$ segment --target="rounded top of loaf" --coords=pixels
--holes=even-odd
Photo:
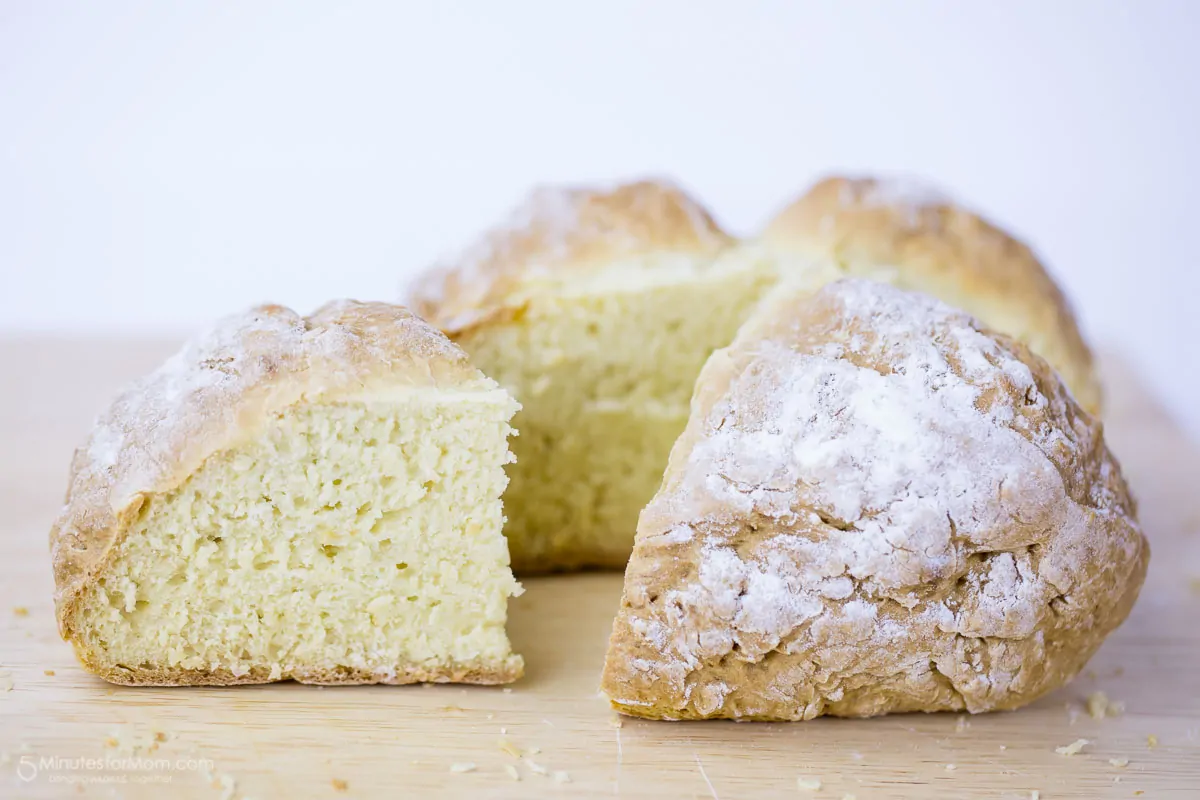
[[[98,418],[85,444],[74,452],[66,502],[50,533],[60,626],[67,606],[89,576],[102,566],[118,535],[136,514],[146,496],[176,488],[212,454],[229,448],[255,433],[274,414],[298,402],[371,397],[411,386],[476,391],[499,390],[498,386],[471,365],[465,353],[441,333],[400,305],[336,300],[306,318],[283,306],[263,305],[226,318],[206,332],[188,341],[182,349],[150,374],[128,386]]]
[[[606,690],[618,704],[665,703],[665,715],[706,716],[716,712],[732,687],[737,714],[873,714],[891,711],[1014,707],[1067,680],[1129,611],[1144,575],[1149,550],[1136,522],[1134,502],[1094,419],[1081,409],[1047,363],[1024,346],[931,297],[875,282],[849,278],[812,292],[783,285],[769,295],[728,348],[714,353],[698,378],[689,425],[674,447],[660,490],[642,514],[626,579],[626,599],[610,652]],[[772,697],[795,697],[766,666],[769,654],[779,663],[826,665],[816,685],[792,674],[790,686],[807,686],[801,707],[772,707]],[[979,664],[954,650],[965,641],[983,649]],[[655,669],[627,669],[637,659],[650,659]],[[657,689],[642,674],[665,679]],[[752,673],[741,662],[765,665]]]
[[[621,184],[608,188],[576,186],[544,186],[535,188],[504,222],[488,231],[458,255],[432,267],[409,287],[408,303],[423,317],[451,335],[521,306],[536,291],[567,284],[615,262],[643,260],[645,268],[653,269],[653,256],[668,254],[711,257],[732,243],[706,209],[673,184],[660,178]]]
[[[1061,373],[1081,404],[1093,414],[1101,409],[1101,390],[1094,372],[1092,354],[1082,338],[1070,304],[1030,248],[984,218],[958,204],[940,190],[913,178],[837,177],[824,178],[773,218],[760,235],[763,243],[777,251],[806,258],[833,259],[852,275],[883,278],[901,287],[925,291],[978,317],[991,327],[1018,338],[1051,363]]]

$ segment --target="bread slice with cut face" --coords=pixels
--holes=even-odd
[[[1144,579],[1149,554],[1125,480],[1103,441],[1100,424],[1080,409],[1055,372],[1029,349],[930,296],[866,280],[841,280],[814,292],[783,285],[766,298],[729,347],[714,353],[699,376],[689,425],[673,449],[661,488],[641,516],[601,685],[620,712],[658,719],[716,718],[786,720],[916,711],[1009,709],[1025,704],[1069,681],[1128,614]]]
[[[116,683],[154,685],[253,683],[289,679],[311,683],[508,682],[520,677],[523,660],[512,653],[505,631],[508,598],[518,593],[501,528],[509,420],[519,407],[507,393],[470,364],[464,352],[400,306],[348,302],[329,304],[307,319],[279,306],[264,306],[225,320],[119,396],[75,455],[67,503],[51,534],[59,626],[87,668]]]
[[[534,191],[506,224],[490,232],[460,256],[425,275],[411,289],[409,301],[416,311],[449,334],[483,371],[513,393],[520,402],[510,486],[505,498],[508,536],[516,570],[538,571],[594,566],[622,568],[628,559],[638,514],[658,486],[671,446],[686,424],[693,383],[709,353],[728,343],[773,276],[766,263],[726,257],[731,242],[702,207],[671,184],[646,180],[609,189],[547,188]]]

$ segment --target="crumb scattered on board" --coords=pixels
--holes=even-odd
[[[449,771],[452,773],[467,773],[476,770],[477,766],[474,762],[459,762],[451,764]]]
[[[1111,758],[1107,761],[1110,765],[1118,768],[1125,768],[1129,763],[1129,759],[1124,757],[1120,758]]]
[[[42,673],[46,676],[52,677],[56,675],[55,670],[51,669],[44,669]]]
[[[12,673],[6,670],[0,670],[0,691],[5,692],[9,692],[13,690],[14,684]]]
[[[815,792],[821,789],[822,783],[819,778],[802,776],[797,779],[798,788],[802,791]]]
[[[29,615],[29,611],[27,607],[21,606],[17,606],[12,609],[13,614],[18,617],[26,617]],[[1200,581],[1200,579],[1196,580]]]
[[[228,774],[221,774],[217,776],[216,787],[221,790],[221,800],[232,800],[237,792],[236,778]]]
[[[331,781],[332,786],[335,791],[344,792],[348,789],[348,782],[342,779],[334,778]]]
[[[961,715],[957,718],[956,725],[956,732],[960,733],[964,732],[970,727],[970,723],[966,715]]]
[[[549,771],[546,767],[528,758],[524,758],[524,762],[531,772],[543,776],[548,775]]]
[[[1069,745],[1057,747],[1054,752],[1064,756],[1072,756],[1077,754],[1082,751],[1085,746],[1091,743],[1090,740],[1080,738],[1069,744]]]
[[[519,772],[515,766],[511,764],[508,764],[503,767],[506,773],[513,781],[520,781],[521,777]]]
[[[952,772],[956,770],[956,765],[952,763],[945,765],[945,770],[948,772]]]
[[[1113,701],[1102,691],[1097,691],[1092,693],[1087,697],[1086,706],[1089,715],[1094,719],[1099,720],[1109,717],[1119,716],[1124,710],[1124,704],[1118,701]]]
[[[553,780],[558,783],[568,783],[572,781],[568,772],[561,770],[553,772]]]
[[[1158,746],[1159,742],[1158,738],[1155,734],[1150,734],[1147,738],[1147,742],[1148,748],[1152,749]]]
[[[508,739],[503,737],[497,740],[497,745],[501,751],[509,755],[514,758],[519,758],[523,755],[520,749]]]

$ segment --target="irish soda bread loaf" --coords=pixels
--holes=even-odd
[[[728,343],[772,276],[761,265],[732,258],[718,259],[731,243],[705,210],[674,186],[649,180],[608,189],[546,188],[535,191],[504,225],[488,233],[462,255],[432,271],[413,286],[409,300],[414,310],[449,334],[483,371],[517,396],[523,408],[514,423],[520,434],[512,443],[516,458],[505,500],[508,537],[516,570],[544,570],[591,566],[624,567],[629,554],[638,513],[654,493],[672,445],[685,426],[694,379],[711,351]]]
[[[814,287],[853,273],[920,289],[974,312],[1000,330],[1026,342],[1060,368],[1087,408],[1096,409],[1100,401],[1089,355],[1061,293],[1028,249],[986,222],[929,192],[894,183],[838,179],[822,183],[779,216],[760,239],[735,245],[700,205],[669,184],[650,181],[603,189],[541,189],[502,226],[490,232],[465,253],[418,279],[409,296],[414,309],[458,341],[481,369],[515,394],[524,407],[514,424],[519,430],[506,505],[510,545],[517,570],[543,570],[593,566],[624,567],[639,512],[658,487],[671,445],[685,427],[693,382],[710,351],[728,344],[763,292],[781,277]]]
[[[521,675],[522,660],[512,653],[504,630],[508,598],[521,590],[510,571],[501,524],[509,420],[518,407],[508,394],[474,368],[459,347],[399,306],[339,301],[305,318],[279,306],[264,306],[225,320],[119,396],[75,456],[66,505],[51,534],[59,626],[87,668],[115,683],[157,685],[250,683],[290,679],[312,683],[507,682]]]
[[[862,716],[908,711],[1009,709],[1022,705],[1069,680],[1127,614],[1143,581],[1148,553],[1125,482],[1101,438],[1100,425],[1080,409],[1047,363],[1022,346],[928,296],[861,279],[830,283],[814,295],[784,287],[767,298],[730,347],[714,354],[698,379],[692,417],[672,453],[661,489],[641,517],[603,675],[603,688],[621,712],[653,718],[807,719],[823,714]]]
[[[760,239],[785,272],[803,269],[814,259],[834,262],[844,274],[889,282],[904,288],[923,291],[970,313],[990,327],[1021,341],[1054,366],[1084,408],[1095,415],[1100,411],[1101,393],[1089,350],[1081,336],[1068,302],[1030,248],[978,215],[959,206],[937,189],[909,179],[892,179],[832,177],[819,182],[770,221]]]

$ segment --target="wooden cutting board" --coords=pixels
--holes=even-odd
[[[0,347],[0,658],[0,797],[256,798],[559,797],[745,798],[750,797],[962,798],[966,797],[1057,798],[1200,798],[1200,476],[1200,453],[1117,360],[1107,359],[1110,441],[1141,501],[1142,519],[1154,551],[1149,577],[1133,615],[1072,685],[1021,711],[975,716],[915,714],[868,720],[823,719],[794,724],[659,723],[618,719],[596,692],[602,657],[622,582],[615,573],[526,580],[527,593],[512,604],[510,632],[529,669],[525,678],[509,689],[448,686],[314,688],[289,683],[227,689],[142,689],[111,686],[83,672],[55,631],[46,533],[63,495],[70,452],[118,386],[155,365],[173,346],[164,342],[9,340]],[[1096,691],[1125,706],[1119,716],[1093,719],[1083,706]],[[1055,749],[1088,739],[1081,752],[1068,757]],[[797,785],[800,778],[820,780],[821,788],[811,793]],[[501,748],[501,738],[525,755],[518,759]]]

